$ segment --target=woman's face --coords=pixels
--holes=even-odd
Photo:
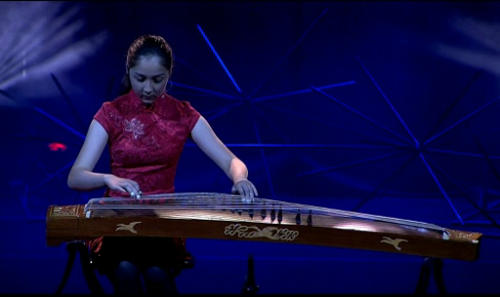
[[[149,104],[153,103],[165,90],[166,85],[169,78],[168,70],[163,66],[159,57],[155,55],[148,56],[143,56],[138,59],[136,65],[128,70],[132,89],[140,98],[144,103]]]

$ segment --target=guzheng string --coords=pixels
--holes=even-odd
[[[265,209],[272,210],[272,209],[295,213],[319,215],[336,216],[350,218],[358,218],[362,219],[396,224],[447,232],[445,228],[433,224],[417,221],[396,218],[342,210],[310,205],[289,202],[262,198],[255,198],[253,203],[248,203],[242,202],[240,195],[236,195],[217,193],[208,193],[200,192],[196,193],[188,192],[180,193],[158,194],[145,196],[141,199],[117,198],[107,197],[90,199],[85,207],[85,211],[90,211],[100,209],[149,209],[153,208],[157,209],[166,208],[176,210],[208,210],[212,209],[217,210],[244,211]]]

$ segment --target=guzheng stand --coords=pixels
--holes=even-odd
[[[82,269],[86,282],[91,294],[96,294],[100,295],[104,293],[104,292],[91,266],[88,249],[84,242],[84,241],[75,240],[75,241],[68,242],[66,247],[68,254],[68,259],[62,279],[55,294],[60,295],[66,284],[72,269],[76,256],[77,251],[80,255],[80,261]]]
[[[244,286],[242,290],[242,295],[256,295],[259,288],[255,281],[254,265],[254,261],[253,256],[251,253],[248,257],[248,266],[246,280],[244,284]]]
[[[417,286],[415,293],[420,295],[421,294],[426,294],[429,284],[431,271],[433,272],[434,278],[439,294],[446,294],[446,291],[443,276],[442,270],[443,264],[442,259],[426,257],[423,262],[421,268],[420,274]]]

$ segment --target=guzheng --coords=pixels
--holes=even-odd
[[[478,250],[481,233],[453,230],[428,223],[309,205],[262,198],[257,198],[251,203],[244,203],[239,195],[215,193],[175,193],[152,195],[138,199],[105,197],[92,199],[85,205],[50,206],[47,212],[46,237],[47,245],[54,246],[66,241],[91,239],[101,236],[122,236],[202,238],[237,240],[249,240],[294,243],[374,250],[441,258],[450,258],[464,260],[475,260],[478,256]]]

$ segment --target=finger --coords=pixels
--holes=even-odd
[[[240,188],[240,192],[242,196],[242,200],[244,203],[248,203],[251,202],[251,197],[247,188],[243,184]]]
[[[242,198],[243,202],[249,204],[250,204],[254,201],[253,197],[249,196],[244,196],[246,197]]]
[[[247,185],[247,189],[248,195],[253,201],[253,199],[255,195],[254,189],[252,183],[249,182]]]
[[[241,188],[241,184],[237,184],[236,186],[235,184],[235,189],[237,193],[241,196],[242,196],[243,199],[244,196],[244,192],[242,186]]]
[[[136,192],[133,186],[134,185],[128,184],[125,187],[125,188],[130,195],[131,197],[135,198],[136,196]]]
[[[252,183],[248,183],[248,191],[249,195],[253,198],[255,195],[255,193],[254,188]]]
[[[245,193],[244,187],[242,182],[238,182],[235,186],[235,187],[237,191],[240,195],[244,195]]]
[[[248,192],[248,198],[250,203],[254,202],[255,200],[255,194],[252,187],[250,186],[249,185]]]
[[[134,187],[136,193],[138,193],[142,194],[142,192],[138,183],[134,181],[132,181],[132,183]]]
[[[138,194],[139,193],[135,192],[135,190],[132,190],[130,193],[130,197],[131,197],[135,199],[136,199]]]
[[[116,189],[122,192],[127,193],[129,192],[122,186],[118,186],[114,189],[112,190],[116,190]]]
[[[127,180],[126,183],[126,187],[128,191],[131,195],[133,194],[135,195],[138,191],[138,190],[134,182],[135,181],[129,180]]]
[[[244,193],[245,197],[251,199],[253,202],[253,198],[258,194],[256,189],[255,186],[249,181],[247,180],[240,183],[242,184],[241,186]]]
[[[251,190],[247,185],[245,188],[245,196],[247,199],[251,199],[253,196],[253,192]]]
[[[123,182],[119,184],[119,186],[126,190],[126,191],[130,193],[131,191],[130,185],[126,182]]]
[[[247,187],[246,187],[244,183],[242,186],[241,184],[241,192],[245,199],[246,197],[246,199],[249,198],[249,195]]]
[[[255,186],[252,184],[252,189],[253,191],[255,196],[258,196],[258,192]]]
[[[130,185],[126,185],[128,186],[126,187],[128,191],[131,195],[136,193],[133,192],[135,192],[133,188],[134,187]]]

